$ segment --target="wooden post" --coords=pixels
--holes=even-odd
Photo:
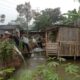
[[[58,45],[58,53],[57,57],[59,60],[60,54],[60,43],[59,41],[57,47]]]
[[[74,62],[76,59],[76,44],[75,46],[75,51],[74,58]]]
[[[48,33],[46,31],[45,36],[46,46],[45,45],[46,54],[47,58],[48,56],[47,49],[46,48],[47,48],[48,38]]]
[[[72,44],[71,43],[67,44],[69,45],[69,55],[72,56]]]
[[[80,43],[79,42],[79,30],[78,28],[77,35],[77,52],[76,56],[79,56],[79,48],[78,48]]]

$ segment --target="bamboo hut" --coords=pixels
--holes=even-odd
[[[74,58],[78,56],[80,56],[80,27],[66,26],[62,25],[64,26],[60,25],[57,25],[49,29],[47,29],[45,34],[46,38],[46,54],[47,56],[51,55],[62,56],[74,56]],[[51,41],[50,40],[50,35],[49,35],[52,31],[55,35],[55,38],[53,42]]]

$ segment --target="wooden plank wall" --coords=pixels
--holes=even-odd
[[[60,28],[59,31],[57,41],[59,44],[59,56],[80,56],[80,28],[73,28],[63,27],[65,28]]]
[[[80,41],[79,37],[80,31],[80,29],[78,28],[71,28],[63,27],[65,28],[61,28],[59,29],[57,41]]]
[[[60,42],[59,47],[59,56],[80,56],[80,44],[73,42],[69,41],[71,42]]]

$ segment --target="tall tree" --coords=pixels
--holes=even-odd
[[[26,21],[24,17],[18,16],[16,20],[15,21],[19,26],[20,24],[19,28],[23,30],[27,30],[26,23]]]
[[[32,17],[31,12],[31,7],[30,2],[26,2],[25,4],[21,4],[17,6],[17,11],[19,12],[19,16],[23,17],[26,21],[26,26],[27,24],[26,28],[27,26],[27,35],[28,33],[28,26],[30,21]]]
[[[35,19],[34,23],[35,25],[34,29],[41,30],[45,29],[46,27],[50,27],[54,24],[62,20],[63,18],[62,14],[61,16],[60,8],[54,8],[56,9],[47,8],[49,9],[42,10],[39,15],[36,16]]]
[[[0,22],[3,23],[4,23],[5,19],[6,16],[3,14],[1,14],[0,17]]]

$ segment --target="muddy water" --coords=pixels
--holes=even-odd
[[[36,53],[37,54],[33,54],[31,58],[28,59],[26,58],[25,57],[26,65],[23,64],[21,68],[15,73],[14,77],[18,77],[17,78],[26,71],[28,70],[32,70],[36,68],[38,66],[42,64],[45,64],[46,63],[46,59],[44,55]],[[77,65],[80,66],[80,58],[77,58],[76,62],[75,60],[74,62],[73,58],[65,58],[68,60],[64,63],[72,63]],[[59,68],[59,75],[60,73],[63,78],[64,74],[63,68],[62,70],[59,66],[60,70]],[[64,79],[65,80],[65,76]]]
[[[13,77],[18,77],[26,71],[29,70],[37,69],[35,68],[38,66],[46,63],[46,59],[45,56],[40,53],[38,54],[39,53],[34,54],[34,52],[31,57],[32,58],[26,58],[25,56],[25,60],[26,64],[23,64],[21,68],[15,73]]]

